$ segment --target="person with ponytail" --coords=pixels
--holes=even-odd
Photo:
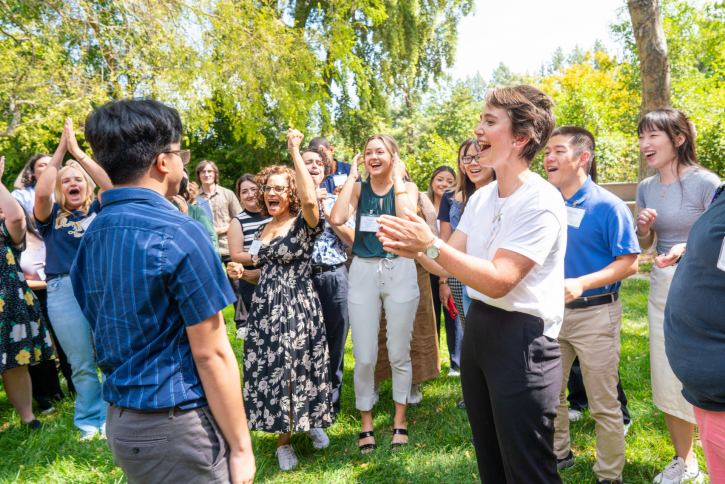
[[[679,262],[685,253],[687,238],[691,227],[708,206],[719,183],[718,177],[700,166],[697,159],[695,141],[696,133],[693,125],[684,113],[670,107],[662,107],[642,117],[638,127],[639,147],[650,166],[659,172],[642,181],[638,187],[637,210],[637,234],[641,248],[648,249],[656,242],[657,255],[652,271],[648,307],[651,376],[654,405],[664,412],[676,456],[655,479],[654,483],[689,482],[702,482],[703,478],[693,451],[693,438],[696,421],[692,406],[682,395],[683,386],[672,371],[665,352],[664,315],[670,286]]]

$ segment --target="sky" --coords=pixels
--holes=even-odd
[[[616,53],[620,50],[610,35],[608,25],[617,19],[617,10],[626,5],[626,0],[476,0],[476,14],[462,19],[459,24],[459,35],[455,65],[451,71],[454,78],[463,78],[474,75],[479,70],[484,79],[490,79],[492,71],[502,62],[517,73],[534,72],[540,69],[542,62],[549,62],[554,51],[560,46],[567,55],[577,44],[589,50],[598,39],[604,42],[610,53]]]

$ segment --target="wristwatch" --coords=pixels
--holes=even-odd
[[[436,237],[432,243],[425,251],[427,257],[431,259],[436,259],[439,254],[439,250],[443,243],[442,239]]]

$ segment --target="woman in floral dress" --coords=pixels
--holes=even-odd
[[[273,220],[257,229],[254,242],[247,253],[253,266],[262,268],[252,300],[244,356],[244,402],[250,429],[279,434],[277,453],[281,470],[291,470],[298,462],[291,444],[291,431],[305,431],[313,437],[333,423],[328,349],[320,302],[311,280],[311,262],[315,241],[324,232],[324,217],[319,206],[313,181],[304,164],[299,150],[302,134],[295,130],[288,132],[288,143],[296,171],[284,166],[272,166],[264,169],[257,177],[259,187],[258,203],[264,216],[270,216]]]
[[[1,182],[4,166],[4,156],[0,160],[0,371],[7,396],[25,423],[32,429],[42,428],[43,424],[36,419],[32,410],[32,385],[27,365],[33,365],[49,359],[53,356],[50,336],[46,329],[39,302],[28,286],[20,266],[20,254],[25,248],[26,220],[24,210]]]

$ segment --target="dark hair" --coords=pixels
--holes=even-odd
[[[106,172],[114,185],[122,185],[137,181],[147,172],[157,155],[170,148],[171,143],[180,143],[183,133],[183,126],[177,111],[155,100],[143,99],[114,101],[105,104],[91,113],[85,121],[85,137],[92,149],[96,160]]]
[[[595,152],[596,148],[595,139],[592,133],[584,128],[572,126],[564,126],[556,128],[552,133],[551,138],[559,135],[569,137],[568,143],[574,148],[574,157],[578,158],[582,153],[587,152],[590,156],[586,171],[591,177],[593,182],[597,183],[596,157]]]
[[[556,124],[555,117],[553,112],[554,102],[549,96],[542,91],[532,86],[525,85],[510,87],[489,89],[484,96],[487,104],[500,109],[506,110],[512,125],[512,133],[514,138],[527,138],[531,140],[526,144],[521,152],[521,158],[530,164],[535,156],[544,148]]]
[[[696,133],[695,126],[683,112],[673,108],[664,106],[645,115],[641,120],[638,126],[638,135],[642,135],[644,131],[656,130],[664,132],[667,134],[676,150],[677,161],[679,170],[680,166],[692,166],[700,168],[699,162],[696,153],[696,146],[695,141]],[[677,138],[681,133],[686,138],[682,145],[677,147],[676,142]]]
[[[255,175],[247,173],[238,178],[235,183],[235,193],[238,199],[240,196],[241,184],[246,181],[254,183],[256,185],[257,183]]]
[[[462,203],[461,216],[465,210],[467,203],[471,196],[475,193],[476,189],[475,184],[470,180],[465,172],[465,170],[461,169],[462,162],[462,158],[471,146],[475,146],[477,150],[480,150],[480,145],[476,138],[468,138],[459,146],[457,158],[458,166],[458,172],[456,176],[456,184],[453,188],[449,189],[455,193],[461,192],[462,196]],[[496,174],[494,170],[493,179],[496,180]]]
[[[44,240],[38,229],[34,217],[30,216],[21,204],[21,207],[25,216],[26,222],[26,230],[34,234],[39,239]]]
[[[178,195],[183,197],[188,203],[191,197],[188,188],[189,181],[188,178],[189,174],[188,170],[185,166],[183,167],[185,174],[188,176],[182,178],[179,189]]]
[[[435,177],[442,172],[447,172],[453,175],[455,180],[456,174],[454,170],[448,166],[442,165],[435,169],[430,178],[429,185],[427,191],[427,196],[433,203],[434,199],[434,195],[432,186],[432,182]]]
[[[271,176],[281,174],[286,175],[289,188],[289,212],[293,215],[297,215],[301,209],[301,201],[297,192],[295,171],[288,167],[283,165],[275,165],[264,168],[256,177],[256,182],[259,188],[266,184]],[[261,214],[265,217],[270,217],[265,201],[263,192],[258,189],[257,196],[257,204],[260,209]]]
[[[209,160],[203,160],[198,163],[195,169],[195,173],[197,180],[200,180],[199,177],[200,172],[208,165],[211,166],[215,174],[215,179],[214,183],[219,186],[220,178],[220,171],[217,165],[213,161]]]
[[[37,180],[34,175],[34,171],[36,163],[41,159],[48,157],[52,158],[52,155],[48,154],[37,154],[32,157],[26,165],[22,173],[21,182],[26,188],[31,187],[35,187]]]
[[[315,153],[319,155],[323,163],[324,169],[324,173],[325,177],[332,174],[332,166],[331,162],[325,153],[321,148],[322,145],[313,146],[311,144],[308,148],[301,152],[301,156],[308,152]]]
[[[315,148],[321,146],[327,149],[331,149],[331,146],[328,140],[324,137],[314,137],[309,143],[309,148]]]

